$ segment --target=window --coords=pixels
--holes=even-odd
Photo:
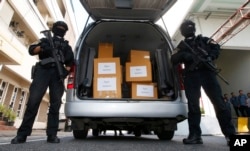
[[[21,117],[21,113],[23,112],[25,101],[26,100],[27,92],[26,92],[22,90],[21,95],[20,97],[18,106],[17,111],[17,117]]]
[[[11,100],[9,106],[10,109],[13,109],[14,107],[15,101],[17,96],[18,90],[19,89],[15,87],[13,92],[12,95]]]
[[[7,83],[3,81],[1,81],[0,84],[0,103],[3,103],[4,101],[5,96],[7,88]]]

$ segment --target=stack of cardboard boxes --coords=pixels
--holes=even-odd
[[[127,63],[126,61],[126,82],[127,82],[131,83],[132,87],[131,92],[132,90],[132,98],[139,99],[148,99],[156,98],[158,97],[156,84],[154,83],[152,83],[152,68],[150,60],[150,55],[149,51],[141,50],[131,50],[130,53],[129,58]]]
[[[98,58],[94,58],[94,85],[93,87],[94,91],[93,96],[94,94],[94,98],[121,98],[121,82],[122,78],[121,77],[121,73],[120,58],[116,57],[113,57],[113,44],[109,43],[99,43],[98,52]]]
[[[93,84],[94,94],[94,98],[121,98],[122,96],[121,92],[122,76],[122,72],[120,62],[120,57],[113,57],[113,44],[109,43],[99,43],[98,52],[98,58],[94,58],[94,80]],[[129,56],[128,60],[126,63],[126,69],[125,67],[126,76],[125,78],[127,83],[131,84],[131,98],[140,99],[148,99],[157,98],[157,91],[156,84],[152,82],[152,69],[150,59],[150,55],[149,51],[137,50],[131,50]]]

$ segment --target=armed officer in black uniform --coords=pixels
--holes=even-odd
[[[53,24],[52,31],[54,36],[52,37],[55,49],[52,48],[48,39],[43,37],[38,43],[30,45],[29,50],[29,55],[38,55],[40,60],[35,66],[33,74],[33,80],[29,88],[30,94],[27,104],[27,106],[22,123],[17,132],[17,136],[11,140],[11,144],[17,144],[26,142],[26,138],[31,134],[35,118],[38,112],[39,106],[46,91],[49,86],[49,93],[50,99],[46,133],[47,135],[47,142],[52,143],[60,143],[60,139],[57,137],[57,133],[59,124],[59,111],[61,104],[61,99],[64,92],[64,84],[63,80],[65,79],[69,72],[74,60],[73,52],[71,47],[65,39],[63,38],[68,29],[68,27],[66,23],[62,21],[58,21]],[[55,52],[58,59],[63,70],[63,77],[59,77],[59,76],[55,60],[52,54],[53,50],[58,52]]]
[[[211,70],[204,62],[199,62],[197,56],[201,57],[203,61],[207,61],[211,63],[214,60],[218,58],[220,49],[220,45],[210,38],[201,36],[202,35],[195,36],[195,23],[190,20],[185,20],[181,25],[180,29],[181,33],[185,38],[177,47],[177,53],[173,54],[171,59],[173,64],[176,65],[180,63],[184,63],[185,67],[184,72],[184,83],[186,96],[188,100],[188,116],[189,136],[183,140],[183,144],[203,144],[201,136],[202,132],[200,126],[201,118],[201,114],[199,101],[201,96],[201,88],[202,86],[211,101],[214,107],[219,124],[222,132],[225,136],[228,144],[229,144],[229,136],[234,135],[236,130],[231,122],[231,114],[228,109],[223,99],[222,92],[221,88],[217,80],[216,72]],[[197,54],[190,52],[190,47]],[[206,52],[201,52],[201,50],[204,51]]]

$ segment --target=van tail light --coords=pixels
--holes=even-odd
[[[74,86],[75,82],[74,84],[75,80],[74,82],[75,76],[75,70],[76,66],[74,65],[73,64],[70,70],[70,72],[68,76],[67,87],[67,89],[73,89],[74,87]]]
[[[185,90],[183,78],[183,76],[184,64],[179,64],[178,67],[178,75],[179,79],[180,87],[181,90]]]

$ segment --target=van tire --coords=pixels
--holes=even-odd
[[[171,140],[172,139],[174,135],[174,131],[162,131],[158,133],[157,134],[158,138],[161,140]]]
[[[88,133],[88,129],[83,129],[85,130],[73,130],[73,135],[75,139],[85,139],[87,137]]]
[[[141,137],[141,133],[142,135],[141,130],[135,130],[134,133],[135,137]]]
[[[92,129],[92,135],[96,137],[100,136],[99,135],[99,129]]]

